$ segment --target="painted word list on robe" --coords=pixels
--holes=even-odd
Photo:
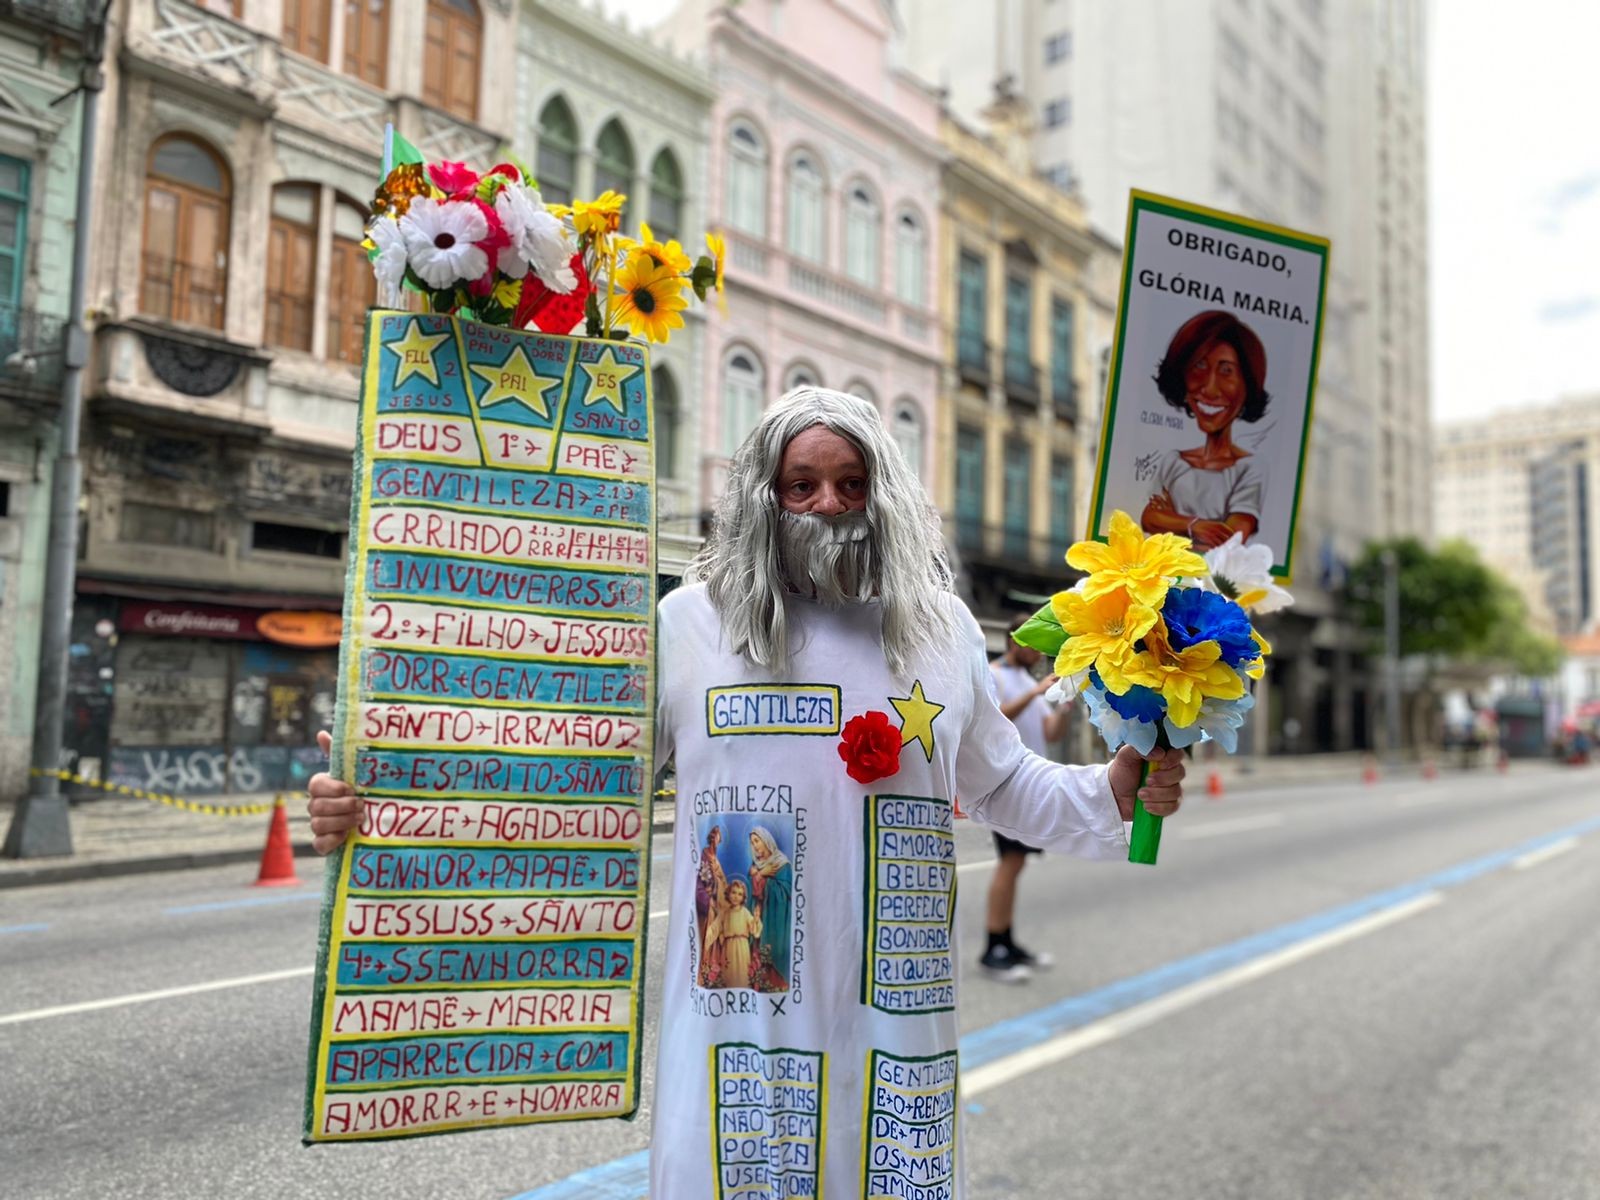
[[[389,1138],[505,1124],[626,1116],[637,1108],[650,799],[655,587],[653,478],[648,358],[638,344],[510,331],[437,315],[374,311],[369,317],[355,470],[333,771],[366,798],[362,822],[333,863],[322,915],[304,1134],[307,1142]]]

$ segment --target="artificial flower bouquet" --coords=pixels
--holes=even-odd
[[[1125,743],[1148,755],[1156,746],[1182,748],[1210,738],[1230,754],[1236,751],[1238,731],[1254,702],[1248,682],[1262,677],[1270,647],[1252,625],[1249,611],[1268,612],[1288,604],[1292,597],[1271,579],[1271,549],[1258,545],[1244,546],[1238,534],[1202,559],[1187,539],[1170,533],[1146,536],[1126,512],[1113,513],[1107,542],[1080,541],[1068,550],[1066,562],[1088,574],[1070,590],[1059,592],[1013,635],[1016,641],[1054,657],[1057,695],[1082,692],[1090,719],[1113,753]],[[1162,823],[1137,801],[1129,861],[1155,863]]]
[[[391,132],[385,159],[390,166],[374,198],[365,244],[379,288],[378,302],[382,307],[401,308],[403,289],[422,295],[430,312],[458,315],[491,325],[569,335],[580,327],[586,336],[619,339],[636,336],[666,343],[673,328],[682,328],[687,289],[704,302],[710,290],[722,291],[724,242],[707,234],[707,252],[694,261],[676,240],[658,241],[644,223],[636,240],[620,233],[625,196],[609,190],[593,201],[577,200],[572,206],[545,204],[528,169],[510,160],[481,173],[459,162],[424,163],[416,149]]]

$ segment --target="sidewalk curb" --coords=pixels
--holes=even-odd
[[[0,891],[80,881],[255,862],[260,859],[261,850],[253,848],[156,855],[134,858],[44,863],[36,867],[17,868],[0,872]],[[656,815],[652,821],[651,834],[672,831],[675,822],[668,816]],[[308,844],[294,846],[295,859],[315,860],[319,857]]]

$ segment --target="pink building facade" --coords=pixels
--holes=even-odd
[[[748,0],[735,6],[687,0],[666,28],[676,45],[703,51],[718,95],[713,112],[708,190],[709,225],[727,234],[727,312],[713,311],[704,345],[707,386],[701,426],[703,499],[708,508],[722,490],[728,458],[770,404],[791,387],[810,382],[860,395],[876,404],[905,456],[927,484],[933,480],[936,402],[942,355],[933,271],[937,259],[940,179],[939,102],[933,90],[897,66],[900,33],[891,4],[875,0]]]

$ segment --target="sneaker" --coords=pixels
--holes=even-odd
[[[1018,962],[1033,970],[1044,970],[1053,967],[1056,961],[1054,956],[1047,951],[1033,952],[1013,944],[1011,948],[1013,958]]]
[[[988,948],[980,960],[980,966],[988,976],[998,982],[1011,984],[1028,982],[1032,975],[1031,969],[1023,962],[1006,946],[997,944]]]

